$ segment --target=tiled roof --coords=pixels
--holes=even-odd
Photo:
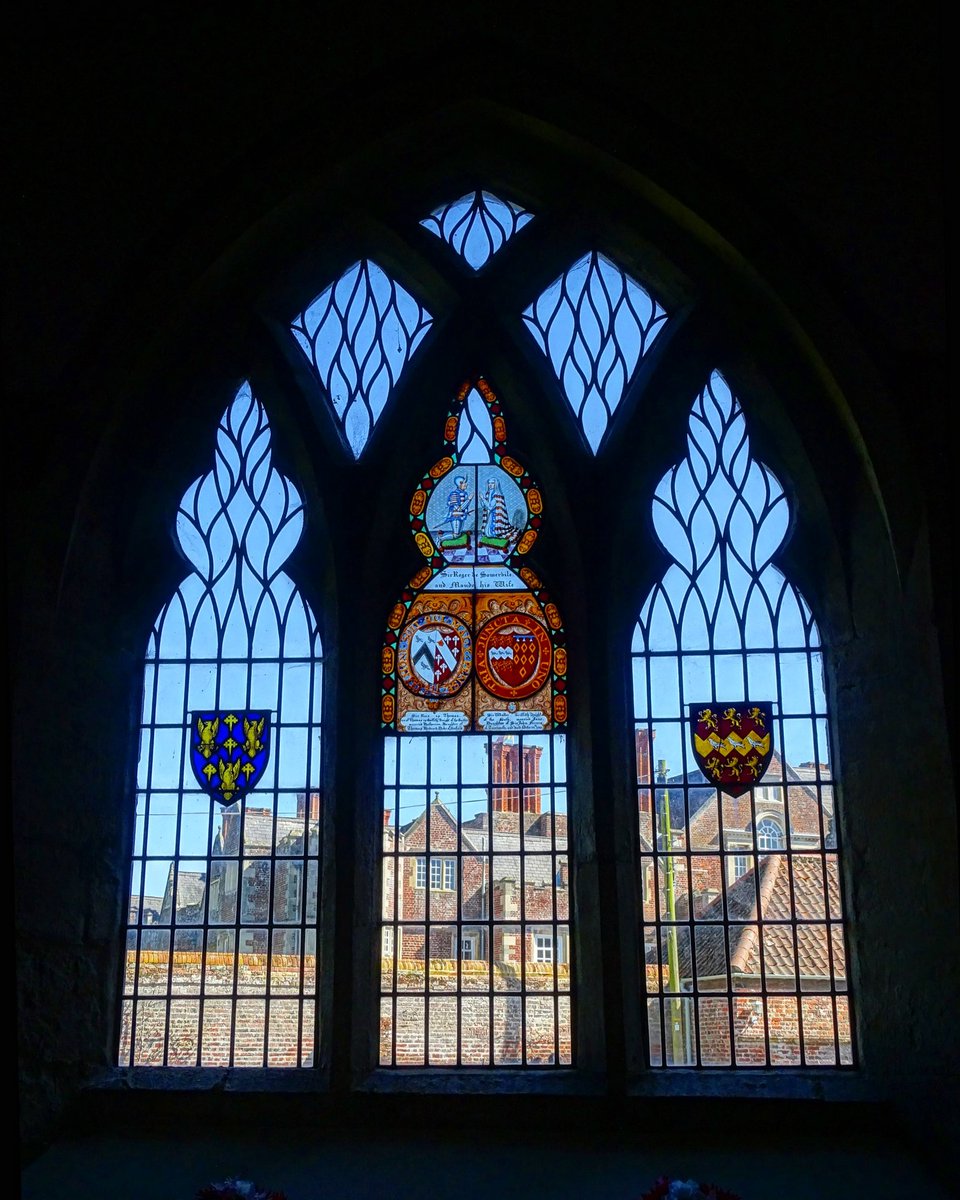
[[[180,870],[177,873],[177,899],[178,909],[188,905],[202,902],[205,894],[206,884],[206,873]]]
[[[523,867],[524,882],[526,886],[554,885],[556,869],[552,857],[538,854],[532,857],[525,857]],[[495,856],[491,868],[492,883],[507,881],[520,883],[520,856],[516,855],[503,857]]]
[[[413,835],[417,834],[426,821],[426,811],[422,811],[408,822],[400,827],[400,841],[399,848],[404,849],[413,842]],[[431,822],[441,821],[447,825],[452,832],[456,835],[457,826],[456,819],[443,802],[435,799],[430,806],[430,812]],[[463,851],[478,850],[482,848],[475,845],[472,839],[466,832],[468,827],[465,823],[461,829],[461,842]],[[436,835],[434,833],[430,840],[433,841]]]
[[[516,833],[493,832],[492,841],[486,830],[480,831],[471,830],[469,836],[470,847],[478,852],[484,852],[490,849],[494,851],[517,854],[522,850],[538,853],[548,853],[554,848],[550,836],[527,834],[522,838]],[[563,852],[565,848],[561,845],[558,849]],[[467,840],[465,835],[465,850]]]
[[[550,814],[495,813],[492,836],[489,827],[488,814],[482,813],[460,825],[460,848],[465,852],[485,853],[491,850],[517,854],[520,850],[549,853],[554,847],[550,831]],[[415,839],[426,819],[426,812],[420,812],[415,818],[400,827],[400,849],[419,848]],[[436,800],[430,804],[431,821],[442,820],[455,835],[457,829],[456,818],[442,801]],[[567,825],[565,814],[555,814],[557,850],[563,852],[566,848]],[[519,831],[519,818],[522,814],[525,829],[522,839]]]
[[[187,871],[181,869],[176,872],[176,902],[177,920],[179,924],[191,924],[202,922],[207,877],[205,872]],[[160,911],[162,923],[169,923],[173,901],[174,865],[170,864],[165,893]]]
[[[757,874],[752,868],[726,890],[727,927],[719,923],[724,915],[722,895],[711,903],[692,927],[698,979],[726,975],[728,962],[732,974],[761,975],[761,944],[765,976],[795,978],[794,929],[796,933],[796,957],[801,978],[830,980],[830,958],[832,953],[834,975],[838,982],[846,976],[843,940],[838,926],[828,927],[827,919],[839,920],[841,913],[839,879],[833,855],[772,853],[761,857],[758,896]],[[693,972],[688,925],[679,938],[681,979],[690,979]],[[783,925],[769,922],[790,920],[794,906],[798,923]],[[793,903],[791,907],[791,858],[792,862]]]

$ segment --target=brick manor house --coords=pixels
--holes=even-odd
[[[384,956],[405,959],[438,959],[489,960],[490,950],[487,923],[492,920],[493,960],[498,963],[541,962],[568,963],[567,933],[554,939],[550,924],[539,930],[535,922],[566,921],[569,917],[567,839],[567,814],[543,812],[540,787],[508,782],[519,780],[519,746],[502,736],[493,741],[493,780],[489,809],[461,822],[439,799],[398,829],[390,812],[384,812],[384,877],[383,886]],[[525,747],[522,777],[534,784],[539,783],[540,746]],[[515,927],[499,923],[526,921],[525,950]],[[427,920],[432,923],[428,947],[424,927],[406,923]],[[401,862],[399,887],[395,878],[394,861]],[[459,944],[455,926],[443,922],[461,922]]]

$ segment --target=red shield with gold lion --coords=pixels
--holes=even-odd
[[[696,761],[708,781],[733,797],[741,795],[758,783],[768,768],[773,752],[773,704],[769,702],[744,701],[735,703],[703,703],[689,706],[692,746]]]

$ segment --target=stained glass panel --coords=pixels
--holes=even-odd
[[[483,377],[464,384],[446,421],[440,456],[423,476],[409,504],[411,533],[427,564],[412,578],[391,610],[382,655],[381,717],[385,726],[404,732],[535,731],[563,727],[567,714],[565,634],[558,607],[526,560],[542,526],[543,502],[541,491],[524,466],[506,448],[506,421],[499,401]]]

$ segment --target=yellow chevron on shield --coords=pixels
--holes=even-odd
[[[773,752],[773,702],[744,701],[735,703],[723,702],[706,702],[688,706],[694,756],[706,780],[731,796],[739,796],[758,783],[768,768]]]

